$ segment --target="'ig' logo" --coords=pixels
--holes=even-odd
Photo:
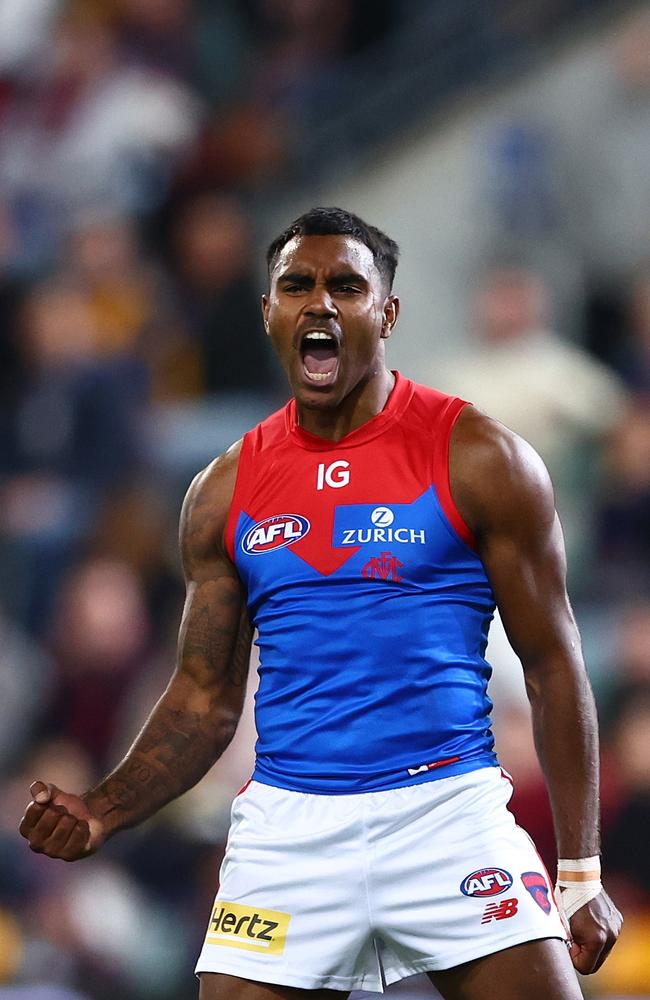
[[[349,462],[340,460],[327,466],[323,463],[319,464],[317,475],[317,490],[322,491],[325,485],[335,489],[342,488],[348,485],[350,481]]]

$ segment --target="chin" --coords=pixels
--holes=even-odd
[[[333,383],[326,386],[310,385],[301,375],[296,378],[289,378],[290,388],[297,403],[307,408],[320,410],[335,407],[340,403],[342,397],[341,382],[339,378]]]
[[[304,385],[294,389],[294,395],[296,402],[306,409],[321,410],[325,410],[336,408],[340,402],[339,394],[334,393],[334,387],[322,390],[310,389]]]

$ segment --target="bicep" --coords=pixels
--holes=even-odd
[[[512,522],[485,534],[480,547],[480,552],[509,641],[526,669],[532,670],[538,662],[568,655],[573,656],[579,647],[579,636],[567,594],[565,578],[566,566],[562,530],[556,513],[549,522],[545,519],[537,520],[533,509],[530,519],[515,513]]]
[[[230,688],[240,689],[244,687],[250,653],[252,633],[241,583],[234,572],[223,566],[222,571],[198,580],[189,580],[179,634],[178,657],[178,669],[205,689],[217,688],[223,692]]]
[[[566,562],[562,532],[555,509],[552,485],[544,464],[530,445],[498,423],[469,408],[465,418],[459,421],[450,466],[452,482],[461,512],[474,532],[478,542],[478,551],[491,584],[507,635],[525,670],[533,670],[536,664],[550,664],[573,656],[579,647],[579,638],[566,591]]]
[[[226,455],[197,478],[188,491],[181,516],[180,545],[187,590],[179,635],[177,673],[214,698],[236,704],[243,695],[250,654],[252,631],[248,617],[244,590],[236,569],[225,550],[223,535],[231,498],[236,465],[234,460]]]

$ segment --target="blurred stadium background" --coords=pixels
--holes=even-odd
[[[587,997],[650,997],[650,4],[605,0],[0,0],[0,997],[4,1000],[183,1000],[194,995],[192,971],[214,892],[232,796],[250,771],[254,730],[249,711],[227,756],[197,788],[141,829],[114,839],[97,858],[72,866],[32,855],[16,833],[30,781],[38,776],[80,792],[120,759],[170,672],[182,595],[176,547],[177,510],[190,479],[202,465],[287,396],[283,379],[267,349],[259,316],[263,248],[275,231],[312,204],[342,204],[387,230],[404,248],[397,283],[404,309],[388,358],[406,374],[478,402],[533,442],[552,469],[570,555],[570,582],[602,722],[604,872],[627,921],[619,946],[600,974],[582,983]],[[520,670],[497,622],[491,643],[496,732],[503,763],[516,777],[515,813],[536,839],[550,869],[555,861],[548,805],[534,756]],[[388,992],[405,998],[428,995],[416,979]]]

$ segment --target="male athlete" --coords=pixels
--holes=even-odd
[[[36,781],[21,829],[33,850],[71,861],[95,852],[108,837],[143,820],[196,783],[226,748],[240,718],[253,626],[259,631],[260,684],[256,705],[259,738],[253,778],[236,798],[220,883],[197,968],[201,1000],[321,1000],[347,996],[352,989],[373,989],[423,971],[448,1000],[573,1000],[582,996],[572,966],[586,974],[599,968],[619,933],[621,918],[599,882],[597,721],[566,591],[563,544],[547,473],[531,447],[472,406],[385,370],[384,345],[398,318],[399,302],[391,290],[398,250],[392,239],[341,209],[315,209],[298,219],[269,248],[270,291],[263,298],[264,324],[288,376],[294,398],[198,475],[188,491],[181,518],[181,547],[188,588],[176,672],[132,748],[113,773],[81,798]],[[559,858],[558,903],[534,846],[506,808],[512,789],[493,752],[484,650],[495,603],[523,665],[537,744],[553,808]]]

